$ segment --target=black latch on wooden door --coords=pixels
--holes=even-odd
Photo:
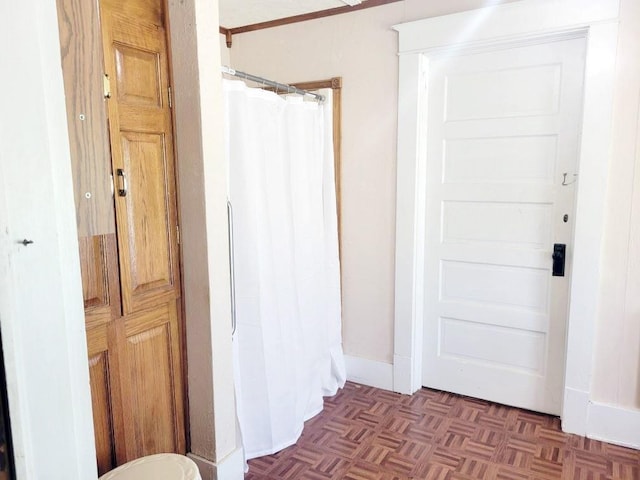
[[[566,244],[554,244],[553,255],[552,254],[553,261],[552,276],[559,276],[563,277],[565,274],[565,266],[566,248]]]

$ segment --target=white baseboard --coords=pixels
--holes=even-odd
[[[587,437],[637,449],[640,449],[640,410],[631,409],[627,409],[615,406],[592,402],[589,409],[587,433]]]
[[[203,480],[244,480],[244,457],[242,448],[238,448],[220,461],[216,463],[192,453],[186,455],[193,460],[197,465]]]
[[[345,355],[345,362],[347,375],[347,379],[354,382],[387,390],[393,391],[393,365],[386,363],[353,356]]]
[[[608,405],[590,400],[588,392],[569,388],[565,388],[564,404],[561,418],[562,430],[567,433],[575,434],[631,448],[640,449],[640,409],[629,409],[617,406]]]

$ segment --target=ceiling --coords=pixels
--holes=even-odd
[[[339,7],[344,7],[347,3],[351,4],[360,2],[350,0],[346,1],[338,0],[219,0],[220,18],[220,25],[226,28],[232,28],[289,17]]]

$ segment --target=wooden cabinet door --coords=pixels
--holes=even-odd
[[[120,385],[120,370],[118,362],[116,333],[117,321],[120,316],[120,307],[115,235],[100,235],[102,236],[80,237],[79,243],[86,328],[95,438],[98,468],[100,475],[126,460],[126,454],[123,448],[116,447],[116,438],[123,435],[124,415]]]
[[[155,308],[129,315],[126,319],[124,333],[123,357],[121,367],[127,380],[126,403],[131,420],[125,426],[128,460],[156,453],[169,452],[185,453],[184,414],[181,360],[179,347],[180,339],[177,305],[175,301],[165,303]]]
[[[56,0],[57,6],[69,139],[72,167],[78,234],[81,238],[115,233],[114,212],[110,176],[111,172],[109,138],[103,94],[103,63],[102,41],[97,2],[84,0]]]
[[[177,224],[173,146],[168,84],[168,63],[166,33],[161,23],[154,23],[152,15],[132,17],[129,12],[137,2],[144,6],[150,2],[143,0],[126,1],[104,0],[101,4],[101,12],[105,66],[110,79],[111,97],[108,102],[113,168],[116,185],[116,216],[120,260],[123,313],[127,314],[175,300],[179,293],[179,279],[177,241]],[[162,22],[162,16],[157,16],[158,22]]]
[[[117,348],[122,402],[124,406],[124,436],[116,439],[116,445],[124,445],[126,460],[161,452],[185,453],[184,404],[180,326],[180,282],[178,258],[176,195],[171,113],[169,105],[167,44],[161,0],[101,0],[100,7],[105,69],[110,79],[110,97],[107,103],[111,141],[112,163],[115,181],[115,202],[122,305],[122,316],[116,329]]]
[[[74,149],[74,175],[81,177],[93,169],[108,169],[114,172],[116,233],[79,238],[97,461],[100,475],[125,462],[146,455],[164,452],[185,453],[185,417],[180,309],[180,287],[174,154],[168,86],[169,73],[163,0],[100,0],[96,3],[73,0],[57,0],[63,25],[61,34],[70,53],[63,67],[67,97],[75,99],[67,105],[70,118],[75,118],[90,107],[95,109],[99,103],[92,95],[78,96],[72,90],[85,86],[77,71],[87,69],[87,78],[94,80],[96,58],[103,57],[105,70],[110,80],[110,98],[106,100],[112,164],[105,167],[103,157],[81,155],[82,149]],[[92,28],[99,19],[103,52],[90,51],[92,45],[83,43],[84,34],[99,35]],[[78,128],[75,142],[82,146],[91,145],[97,140],[89,128]],[[113,209],[110,199],[102,205]],[[96,126],[102,117],[95,114]]]

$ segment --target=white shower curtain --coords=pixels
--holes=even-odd
[[[243,82],[224,80],[226,112],[226,145],[229,168],[229,195],[233,208],[233,220],[237,330],[234,339],[236,393],[239,424],[247,459],[274,453],[296,442],[302,432],[303,422],[323,410],[323,396],[333,395],[346,381],[341,341],[340,281],[333,155],[331,98],[323,104],[303,101],[301,97],[281,97],[271,92],[247,87]]]

